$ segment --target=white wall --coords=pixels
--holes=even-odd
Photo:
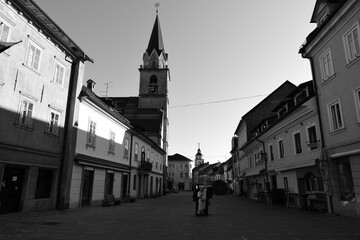
[[[76,152],[81,154],[88,155],[92,157],[99,158],[106,160],[125,164],[129,164],[129,159],[124,157],[124,140],[126,136],[126,132],[127,128],[115,119],[109,115],[100,110],[88,100],[83,100],[80,105],[78,124],[78,134],[77,139]],[[96,123],[96,144],[95,148],[90,147],[86,145],[88,130],[89,132],[89,123],[90,119]],[[109,154],[108,150],[109,148],[110,130],[115,132],[115,154]],[[131,139],[130,139],[128,135],[129,143]],[[130,143],[129,146],[130,149]]]
[[[70,208],[74,208],[79,207],[80,197],[81,190],[82,174],[83,169],[82,166],[76,165],[74,165],[73,168],[71,184],[70,193]]]

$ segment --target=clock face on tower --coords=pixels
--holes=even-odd
[[[156,93],[157,93],[157,86],[154,86],[150,85],[149,88],[149,93],[153,94]]]
[[[157,93],[158,88],[157,81],[157,77],[156,75],[152,75],[150,78],[149,90],[149,94],[150,93],[152,94]]]

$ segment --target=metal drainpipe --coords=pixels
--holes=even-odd
[[[69,124],[72,125],[70,118],[72,119],[74,113],[71,108],[72,100],[72,96],[76,90],[76,88],[77,84],[73,81],[77,82],[77,80],[75,76],[76,68],[77,67],[79,67],[80,59],[76,59],[72,62],[71,67],[71,71],[70,76],[68,93],[66,110],[65,110],[64,133],[62,150],[62,154],[59,169],[59,175],[58,180],[57,193],[56,208],[59,209],[64,209],[68,206],[64,206],[64,202],[63,195],[63,191],[65,191],[64,187],[62,185],[63,178],[66,177],[63,172],[65,163],[64,162],[66,159],[65,153],[67,145],[68,140]],[[75,151],[75,149],[71,150]],[[77,131],[77,128],[76,130],[73,131]],[[72,116],[69,115],[72,114]]]
[[[130,170],[129,174],[128,187],[129,194],[130,196],[131,181],[132,165],[132,156],[133,150],[132,152],[133,142],[133,133],[131,132],[130,131],[131,135],[130,149],[129,158],[129,166]]]
[[[316,106],[319,120],[319,124],[321,139],[321,150],[324,151],[325,146],[324,129],[323,131],[322,119],[320,111],[320,104],[319,100],[317,84],[316,83],[314,69],[315,69],[312,57],[306,57],[304,52],[302,52],[302,57],[307,59],[309,60],[312,74],[314,88],[315,94]],[[332,200],[331,196],[328,194],[326,194],[327,198],[327,201],[328,213],[332,214],[333,213]],[[331,183],[329,183],[330,185],[331,188]]]

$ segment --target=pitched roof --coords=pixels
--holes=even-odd
[[[164,49],[164,48],[161,31],[159,18],[157,14],[155,21],[151,35],[148,46],[146,52],[150,55],[153,50],[155,49],[159,55]]]
[[[168,161],[182,161],[187,162],[191,162],[193,161],[188,158],[180,154],[177,153],[173,155],[169,155],[168,157]]]
[[[163,117],[163,113],[160,109],[154,108],[138,108],[138,97],[102,97],[101,99],[109,105],[114,107],[119,113],[127,119],[135,126],[142,131],[149,134],[149,133],[156,134],[160,133],[162,127]]]
[[[93,59],[86,55],[84,51],[58,26],[55,21],[54,21],[47,15],[45,11],[42,10],[34,0],[30,0],[26,1],[11,1],[11,5],[15,8],[21,12],[24,17],[29,19],[34,23],[31,23],[44,33],[43,34],[51,38],[54,43],[57,44],[60,49],[64,50],[73,57],[81,60],[82,61],[89,61],[93,63],[94,61]]]

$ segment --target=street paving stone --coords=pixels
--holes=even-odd
[[[119,206],[107,207],[92,207],[62,211],[53,210],[44,212],[22,213],[16,213],[4,215],[0,215],[0,239],[10,240],[15,239],[64,239],[89,240],[134,239],[138,240],[143,239],[194,240],[192,239],[240,240],[289,239],[293,240],[312,239],[360,239],[360,218],[352,218],[316,212],[306,211],[261,203],[231,195],[219,196],[215,195],[211,202],[208,216],[196,217],[191,192],[180,192],[156,198],[144,199],[137,199],[135,203],[123,203]]]

